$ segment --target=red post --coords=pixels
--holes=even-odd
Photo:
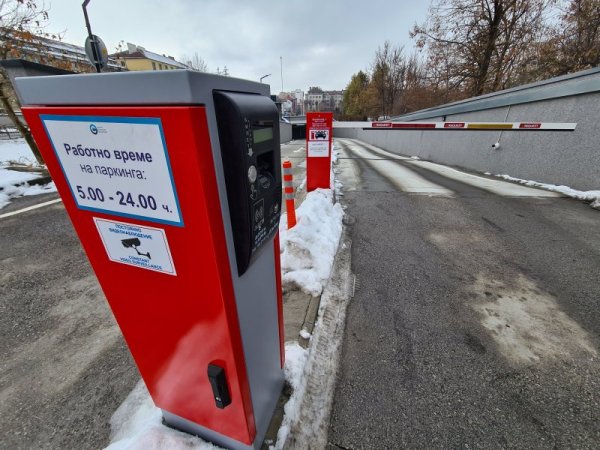
[[[296,225],[296,216],[295,211],[294,192],[293,183],[292,166],[290,160],[283,161],[283,175],[284,195],[286,203],[287,217],[287,224],[289,230]]]
[[[333,137],[332,128],[333,113],[329,112],[308,112],[306,117],[307,121],[306,127],[307,167],[307,192],[320,188],[330,189],[331,146]]]

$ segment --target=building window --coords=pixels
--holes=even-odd
[[[153,70],[156,70],[156,66],[155,62],[152,62],[152,66]]]

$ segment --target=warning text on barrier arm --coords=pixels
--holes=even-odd
[[[159,119],[145,118],[41,116],[78,208],[105,212],[128,217],[135,217],[152,221],[182,225],[176,192]]]

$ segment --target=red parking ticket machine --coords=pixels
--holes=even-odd
[[[307,191],[309,192],[319,188],[323,188],[327,189],[331,188],[330,170],[331,164],[331,151],[333,135],[332,130],[333,113],[329,112],[307,112],[306,117],[306,138],[307,160]]]
[[[189,71],[170,71],[18,78],[16,84],[23,101],[23,111],[69,215],[152,398],[170,426],[201,436],[224,447],[246,449],[260,447],[282,388],[283,332],[277,233],[281,206],[281,183],[278,114],[267,85]]]

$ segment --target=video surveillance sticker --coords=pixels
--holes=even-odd
[[[165,233],[163,229],[112,221],[98,218],[93,218],[109,258],[112,261],[172,275],[177,275]]]

